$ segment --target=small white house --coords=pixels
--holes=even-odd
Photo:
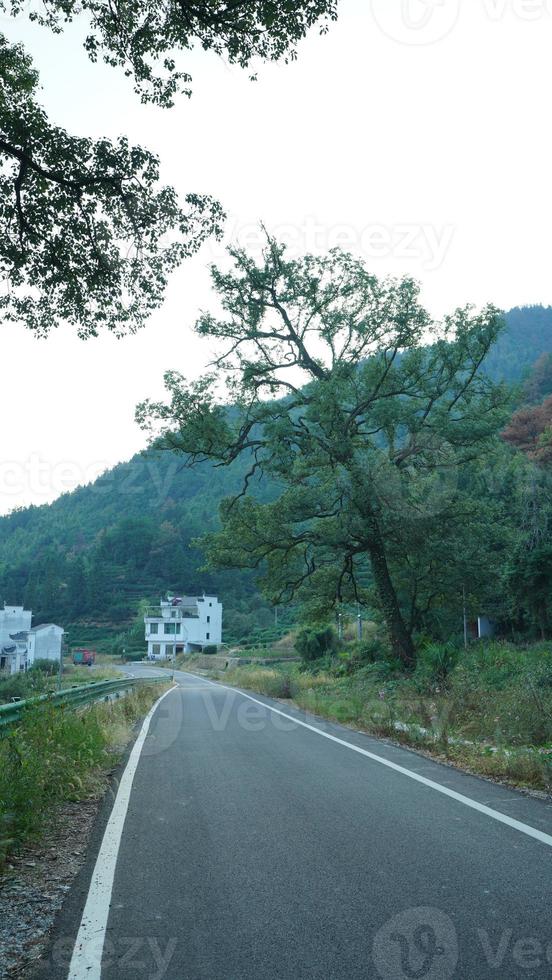
[[[64,632],[63,628],[54,624],[42,624],[29,630],[27,634],[28,640],[28,649],[29,667],[36,661],[44,659],[59,662]]]
[[[0,675],[12,674],[26,670],[33,665],[36,660],[45,659],[56,661],[60,660],[64,629],[54,624],[44,624],[32,628],[32,612],[23,607],[4,604],[4,609],[0,609]]]
[[[157,606],[148,608],[144,617],[148,659],[154,660],[170,658],[180,653],[190,653],[196,650],[200,651],[207,645],[218,645],[222,638],[222,606],[217,597],[204,595],[199,597],[191,596],[177,597],[169,596]]]

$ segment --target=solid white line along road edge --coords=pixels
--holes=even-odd
[[[101,980],[101,962],[116,864],[133,782],[143,745],[148,733],[151,721],[155,711],[163,699],[177,688],[173,687],[164,693],[154,704],[144,719],[141,729],[132,749],[120,783],[111,814],[107,824],[90,883],[89,890],[69,968],[68,980]]]
[[[468,807],[543,843],[552,848],[552,836],[512,818],[451,789],[367,750],[322,730],[257,699],[238,689],[208,681],[214,686],[232,691],[277,714],[294,722],[298,725],[331,741],[347,748],[432,789]]]

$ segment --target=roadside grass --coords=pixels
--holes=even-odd
[[[0,704],[7,703],[13,698],[25,699],[34,697],[57,689],[58,675],[58,664],[53,661],[40,661],[27,671],[12,675],[0,680]],[[86,666],[75,666],[66,659],[63,666],[62,687],[72,687],[107,680],[115,679],[122,675],[114,667],[107,664],[93,670]]]
[[[65,664],[62,679],[62,687],[69,687],[83,685],[89,683],[96,683],[101,681],[118,679],[122,676],[121,672],[112,666],[102,664],[99,668],[92,669],[87,666],[76,666],[69,664]]]
[[[67,801],[77,801],[99,795],[106,786],[107,774],[117,762],[137,720],[143,716],[167,687],[142,686],[117,701],[103,702],[77,712],[47,702],[29,709],[19,725],[0,739],[0,872],[11,855],[17,853],[25,842],[39,839],[43,830],[55,819],[56,807]]]
[[[344,655],[300,665],[277,664],[270,668],[247,665],[223,673],[225,683],[281,699],[288,699],[307,712],[424,750],[463,768],[519,786],[552,792],[552,644],[538,644],[522,649],[506,643],[490,642],[472,645],[468,651],[431,645],[421,651],[417,670],[407,675],[385,657],[370,663],[355,662]]]
[[[292,659],[297,659],[298,655],[295,649],[286,644],[281,644],[275,643],[270,645],[258,646],[253,646],[247,649],[237,648],[233,649],[228,655],[239,658],[258,660],[269,660],[276,659],[281,660]]]

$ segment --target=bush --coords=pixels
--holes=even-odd
[[[355,642],[350,645],[351,659],[359,662],[363,665],[378,662],[388,659],[389,652],[382,640],[374,636]]]
[[[48,683],[47,678],[57,674],[58,663],[47,660],[37,660],[27,672],[21,671],[15,674],[11,675],[0,681],[0,703],[7,703],[13,698],[27,699],[39,695],[52,685]],[[63,672],[67,672],[68,668],[66,664]]]
[[[459,647],[452,643],[430,643],[419,652],[414,678],[417,685],[421,690],[431,690],[437,686],[443,687],[447,684],[449,676],[456,666],[459,660],[461,651]]]
[[[331,627],[319,628],[311,628],[303,628],[298,634],[295,643],[295,649],[303,661],[308,662],[317,660],[326,655],[335,652],[337,645],[337,638],[335,632]]]
[[[215,644],[211,644],[203,647],[202,652],[203,654],[208,655],[213,655],[217,654],[218,650],[217,646]]]
[[[37,673],[41,673],[47,676],[53,676],[57,674],[59,670],[59,662],[48,659],[39,659],[34,662],[30,672],[36,671]]]

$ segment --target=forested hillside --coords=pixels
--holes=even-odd
[[[0,600],[26,603],[41,621],[106,623],[111,630],[123,627],[134,617],[139,599],[152,598],[169,589],[189,592],[212,591],[220,595],[225,605],[227,634],[237,640],[253,629],[271,624],[274,612],[258,594],[250,572],[202,572],[203,556],[191,542],[216,525],[220,500],[236,491],[243,473],[241,466],[215,469],[206,464],[191,470],[183,468],[181,459],[169,453],[148,452],[114,468],[92,484],[62,496],[51,505],[22,509],[0,519]],[[525,379],[541,355],[552,350],[552,308],[534,307],[512,309],[507,316],[507,327],[488,358],[487,369],[493,378],[515,383]]]
[[[506,315],[507,329],[488,356],[486,370],[494,379],[514,383],[527,375],[539,356],[552,350],[552,307],[532,306],[528,307],[514,307]]]
[[[37,620],[65,622],[79,620],[123,625],[134,615],[139,598],[159,596],[165,589],[190,592],[212,591],[225,596],[231,626],[240,636],[251,627],[253,606],[265,606],[257,596],[251,576],[199,571],[203,556],[192,546],[193,539],[215,526],[219,501],[239,485],[239,473],[206,468],[191,470],[183,469],[181,461],[167,453],[146,453],[112,469],[92,484],[65,495],[50,505],[19,510],[0,520],[0,595],[8,602],[23,602],[34,611]],[[273,619],[269,609],[256,611],[255,622],[264,625]]]

